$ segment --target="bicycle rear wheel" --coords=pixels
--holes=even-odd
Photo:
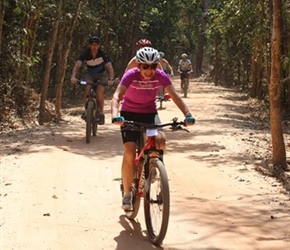
[[[144,201],[144,211],[147,231],[148,233],[149,239],[152,243],[156,245],[160,245],[165,237],[167,230],[169,220],[170,206],[170,199],[168,179],[165,167],[163,163],[160,159],[150,162],[150,169],[148,179],[145,181],[148,186],[146,190]]]
[[[86,124],[86,142],[89,143],[90,141],[92,125],[93,113],[93,103],[92,101],[88,101],[87,105]]]
[[[135,178],[134,183],[132,186],[132,200],[133,210],[127,211],[125,211],[125,215],[128,219],[133,220],[137,215],[139,211],[140,203],[141,199],[139,195],[138,194],[138,179],[136,179]]]

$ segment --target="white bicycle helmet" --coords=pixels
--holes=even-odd
[[[183,53],[181,56],[181,58],[186,57],[188,57],[187,54]]]
[[[149,64],[158,63],[160,59],[160,57],[159,52],[151,47],[144,47],[137,51],[136,55],[136,59],[138,63],[142,63]]]

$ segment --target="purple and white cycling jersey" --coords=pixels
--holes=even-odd
[[[127,71],[123,76],[120,82],[120,84],[124,85],[127,89],[124,97],[123,102],[121,109],[123,111],[133,112],[138,113],[152,113],[157,112],[156,101],[155,101],[157,93],[159,88],[162,87],[166,88],[167,86],[172,85],[172,83],[168,76],[163,70],[157,69],[155,75],[150,80],[146,80],[142,79],[142,77],[138,68],[134,68]]]

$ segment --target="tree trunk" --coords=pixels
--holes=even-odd
[[[195,76],[197,77],[201,76],[203,72],[202,67],[204,51],[204,49],[206,41],[206,37],[205,35],[206,31],[206,27],[208,15],[208,9],[209,7],[208,0],[204,0],[204,11],[202,15],[201,22],[201,28],[199,33],[198,42],[198,46],[196,56],[196,65]]]
[[[45,106],[47,93],[48,85],[49,85],[51,68],[52,61],[54,49],[56,42],[59,24],[61,19],[62,9],[62,0],[59,0],[57,6],[57,16],[55,21],[54,24],[48,45],[47,58],[45,65],[44,76],[41,92],[40,109],[39,120],[40,124],[41,124],[52,119],[51,114],[47,113],[46,112]]]
[[[220,59],[221,61],[219,54],[219,42],[220,44],[219,34],[217,33],[215,33],[215,53],[214,70],[214,80],[215,86],[218,86],[219,82],[219,68],[221,64],[220,63]]]
[[[254,50],[252,58],[252,81],[251,96],[254,97],[260,97],[262,85],[262,56],[261,43],[258,39],[255,44]]]
[[[276,166],[286,169],[286,153],[284,141],[283,136],[282,124],[281,111],[281,91],[280,74],[281,64],[280,60],[281,30],[281,0],[273,0],[273,25],[272,29],[271,50],[271,74],[269,87],[270,107],[270,119],[272,142],[273,154],[272,159],[272,163]]]
[[[38,1],[36,7],[33,12],[30,13],[27,17],[25,29],[28,31],[25,38],[26,44],[24,45],[23,52],[26,58],[32,60],[33,52],[38,28],[39,20],[43,11],[44,6],[44,2],[42,1]],[[27,86],[29,82],[31,63],[26,63],[26,69],[23,81]]]
[[[5,2],[7,1],[3,0],[0,4],[0,54],[2,51],[2,44],[3,28],[4,23],[5,9],[5,5],[6,3]]]
[[[57,65],[62,65],[57,75],[58,75],[57,80],[57,86],[55,104],[56,115],[56,119],[58,122],[61,118],[61,111],[62,93],[65,76],[67,61],[72,42],[72,36],[76,25],[83,0],[79,0],[77,8],[75,12],[74,18],[68,33],[68,41],[66,45],[65,48],[64,52],[60,60],[60,64]],[[63,42],[67,42],[64,38],[62,41],[61,48],[63,48]],[[61,53],[62,50],[58,52]]]

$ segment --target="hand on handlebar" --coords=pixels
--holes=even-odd
[[[112,119],[112,123],[117,125],[121,125],[119,126],[123,125],[123,124],[125,120],[123,116],[114,116]]]
[[[195,118],[189,113],[188,113],[185,118],[184,123],[185,126],[189,126],[194,124],[195,122]]]
[[[70,80],[72,84],[77,84],[78,79],[74,77],[73,78],[72,76]]]
[[[108,80],[108,86],[113,86],[113,85],[115,81],[116,80]]]

